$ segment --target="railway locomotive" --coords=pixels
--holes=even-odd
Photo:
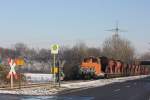
[[[150,69],[147,67],[143,65],[150,65],[150,62],[144,63],[144,61],[134,61],[131,63],[125,64],[127,63],[125,63],[120,60],[116,60],[111,58],[112,59],[105,57],[86,57],[88,58],[83,58],[85,59],[81,62],[80,67],[80,75],[82,78],[83,79],[91,79],[103,77],[104,78],[110,78],[115,77],[128,76],[141,75],[145,75],[150,73]]]

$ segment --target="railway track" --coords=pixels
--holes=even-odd
[[[37,87],[48,86],[52,86],[54,84],[50,83],[31,83],[29,84],[21,84],[21,88],[26,88]],[[10,84],[8,84],[6,85],[0,86],[0,90],[8,90],[6,89],[10,90],[11,88],[10,89]],[[19,84],[14,84],[13,90],[14,89],[20,89]]]

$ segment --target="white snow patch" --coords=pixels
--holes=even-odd
[[[102,86],[116,82],[123,82],[127,81],[132,80],[143,78],[150,76],[150,75],[140,75],[142,76],[137,76],[123,77],[108,79],[102,79],[96,80],[85,82],[72,83],[62,84],[61,86],[72,89],[77,88],[84,88],[97,87]]]

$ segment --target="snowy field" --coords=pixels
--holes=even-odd
[[[51,74],[47,74],[33,73],[24,73],[25,78],[28,83],[44,83],[49,82],[53,80],[53,75]]]

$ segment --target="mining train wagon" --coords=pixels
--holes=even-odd
[[[106,57],[89,57],[87,58],[86,58],[81,62],[80,67],[80,74],[83,79],[87,79],[94,78],[104,77],[108,78],[113,77],[128,76],[139,75],[149,74],[150,70],[147,67],[143,66],[145,64],[141,64],[144,62],[138,61],[138,63],[134,61],[132,63],[128,64],[123,63],[121,60],[118,60],[110,59]]]

